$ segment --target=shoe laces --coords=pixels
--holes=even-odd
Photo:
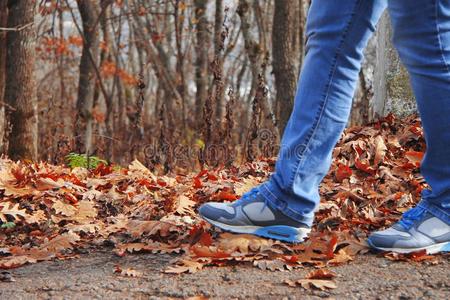
[[[244,203],[253,201],[256,197],[259,192],[257,189],[253,189],[248,192],[243,194],[241,198],[234,203],[243,204],[245,204]]]
[[[250,191],[244,194],[243,194],[241,198],[235,202],[238,205],[243,205],[249,203],[250,203],[256,199],[259,193],[259,189],[255,188]],[[262,213],[268,206],[270,208],[268,201],[265,197],[261,197],[264,201],[264,205],[261,210]]]
[[[426,213],[426,209],[425,209],[421,207],[417,206],[407,211],[403,214],[402,219],[397,223],[407,230],[409,230],[416,222],[417,221],[421,219],[424,213]]]

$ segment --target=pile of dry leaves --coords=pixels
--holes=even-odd
[[[348,262],[358,253],[368,251],[364,241],[368,232],[390,224],[417,201],[424,184],[417,170],[425,147],[419,120],[413,116],[403,121],[389,117],[371,126],[347,129],[334,152],[334,163],[321,188],[322,202],[318,211],[315,229],[307,242],[299,245],[288,244],[247,235],[222,234],[201,221],[196,214],[197,207],[207,201],[232,201],[267,178],[273,169],[274,159],[265,159],[226,169],[222,167],[184,175],[157,176],[136,160],[125,169],[101,165],[91,172],[85,169],[50,165],[46,163],[16,162],[0,159],[0,268],[11,268],[44,260],[73,258],[97,246],[112,246],[117,255],[146,251],[178,254],[172,266],[163,271],[170,273],[194,272],[208,265],[222,266],[240,262],[248,262],[262,269],[280,270],[309,265],[320,267]],[[412,256],[417,260],[426,259],[424,254]],[[402,258],[389,254],[394,259]]]

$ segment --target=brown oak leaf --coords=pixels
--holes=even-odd
[[[143,221],[133,220],[129,221],[126,227],[127,231],[134,237],[139,237],[144,234],[153,235],[158,234],[162,237],[166,237],[172,232],[176,232],[179,230],[175,224],[165,222],[157,221]]]
[[[3,223],[7,223],[8,221],[6,216],[10,216],[15,220],[21,219],[18,217],[22,217],[27,221],[28,221],[29,215],[27,214],[25,209],[20,209],[18,203],[14,204],[10,202],[3,202],[5,203],[0,203],[0,219]]]
[[[57,253],[63,250],[69,249],[73,248],[72,244],[73,244],[80,240],[80,238],[77,234],[72,232],[69,232],[62,235],[56,237],[47,242],[40,247],[40,249],[44,249],[54,253]]]
[[[310,289],[314,288],[322,290],[330,289],[334,289],[338,287],[337,286],[335,282],[330,280],[314,279],[301,279],[296,281],[286,280],[285,283],[291,287],[300,286],[306,289]]]
[[[202,269],[204,265],[204,263],[190,260],[183,259],[179,261],[177,265],[168,267],[168,268],[164,270],[164,273],[178,274],[185,273],[194,273]]]

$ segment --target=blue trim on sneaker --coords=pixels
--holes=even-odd
[[[450,252],[450,227],[444,222],[421,205],[412,208],[403,214],[402,219],[397,223],[391,226],[390,228],[372,233],[367,240],[370,247],[381,251],[390,251],[400,253],[410,253],[425,250],[427,254],[434,254],[442,252]],[[436,236],[430,236],[428,231],[419,230],[423,223],[433,219],[438,221],[431,221],[441,223],[443,231]],[[431,230],[429,227],[427,230]]]
[[[298,228],[294,228],[289,226],[277,225],[279,226],[272,226],[262,227],[254,232],[254,234],[260,236],[273,239],[280,240],[292,243],[298,243],[302,242],[304,238],[299,239],[299,235]]]
[[[266,226],[240,226],[230,225],[223,223],[219,221],[212,220],[202,215],[201,216],[202,218],[211,224],[225,231],[242,234],[251,234],[262,237],[267,238],[278,240],[291,243],[299,243],[303,242],[311,230],[310,228],[301,227],[297,228],[289,226],[280,225]]]
[[[450,242],[445,245],[444,246],[441,250],[441,252],[450,252]]]

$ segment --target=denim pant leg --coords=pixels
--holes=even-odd
[[[390,0],[388,5],[394,29],[394,43],[403,62],[409,71],[413,88],[422,120],[427,149],[421,165],[421,172],[431,189],[423,191],[420,206],[427,208],[433,214],[450,224],[450,0]]]
[[[365,46],[387,4],[386,0],[313,0],[308,16],[306,54],[297,90],[293,112],[287,125],[282,139],[280,152],[274,173],[268,181],[259,187],[261,193],[271,205],[282,211],[285,215],[308,225],[312,224],[314,213],[320,201],[318,186],[330,168],[332,151],[347,123]]]

